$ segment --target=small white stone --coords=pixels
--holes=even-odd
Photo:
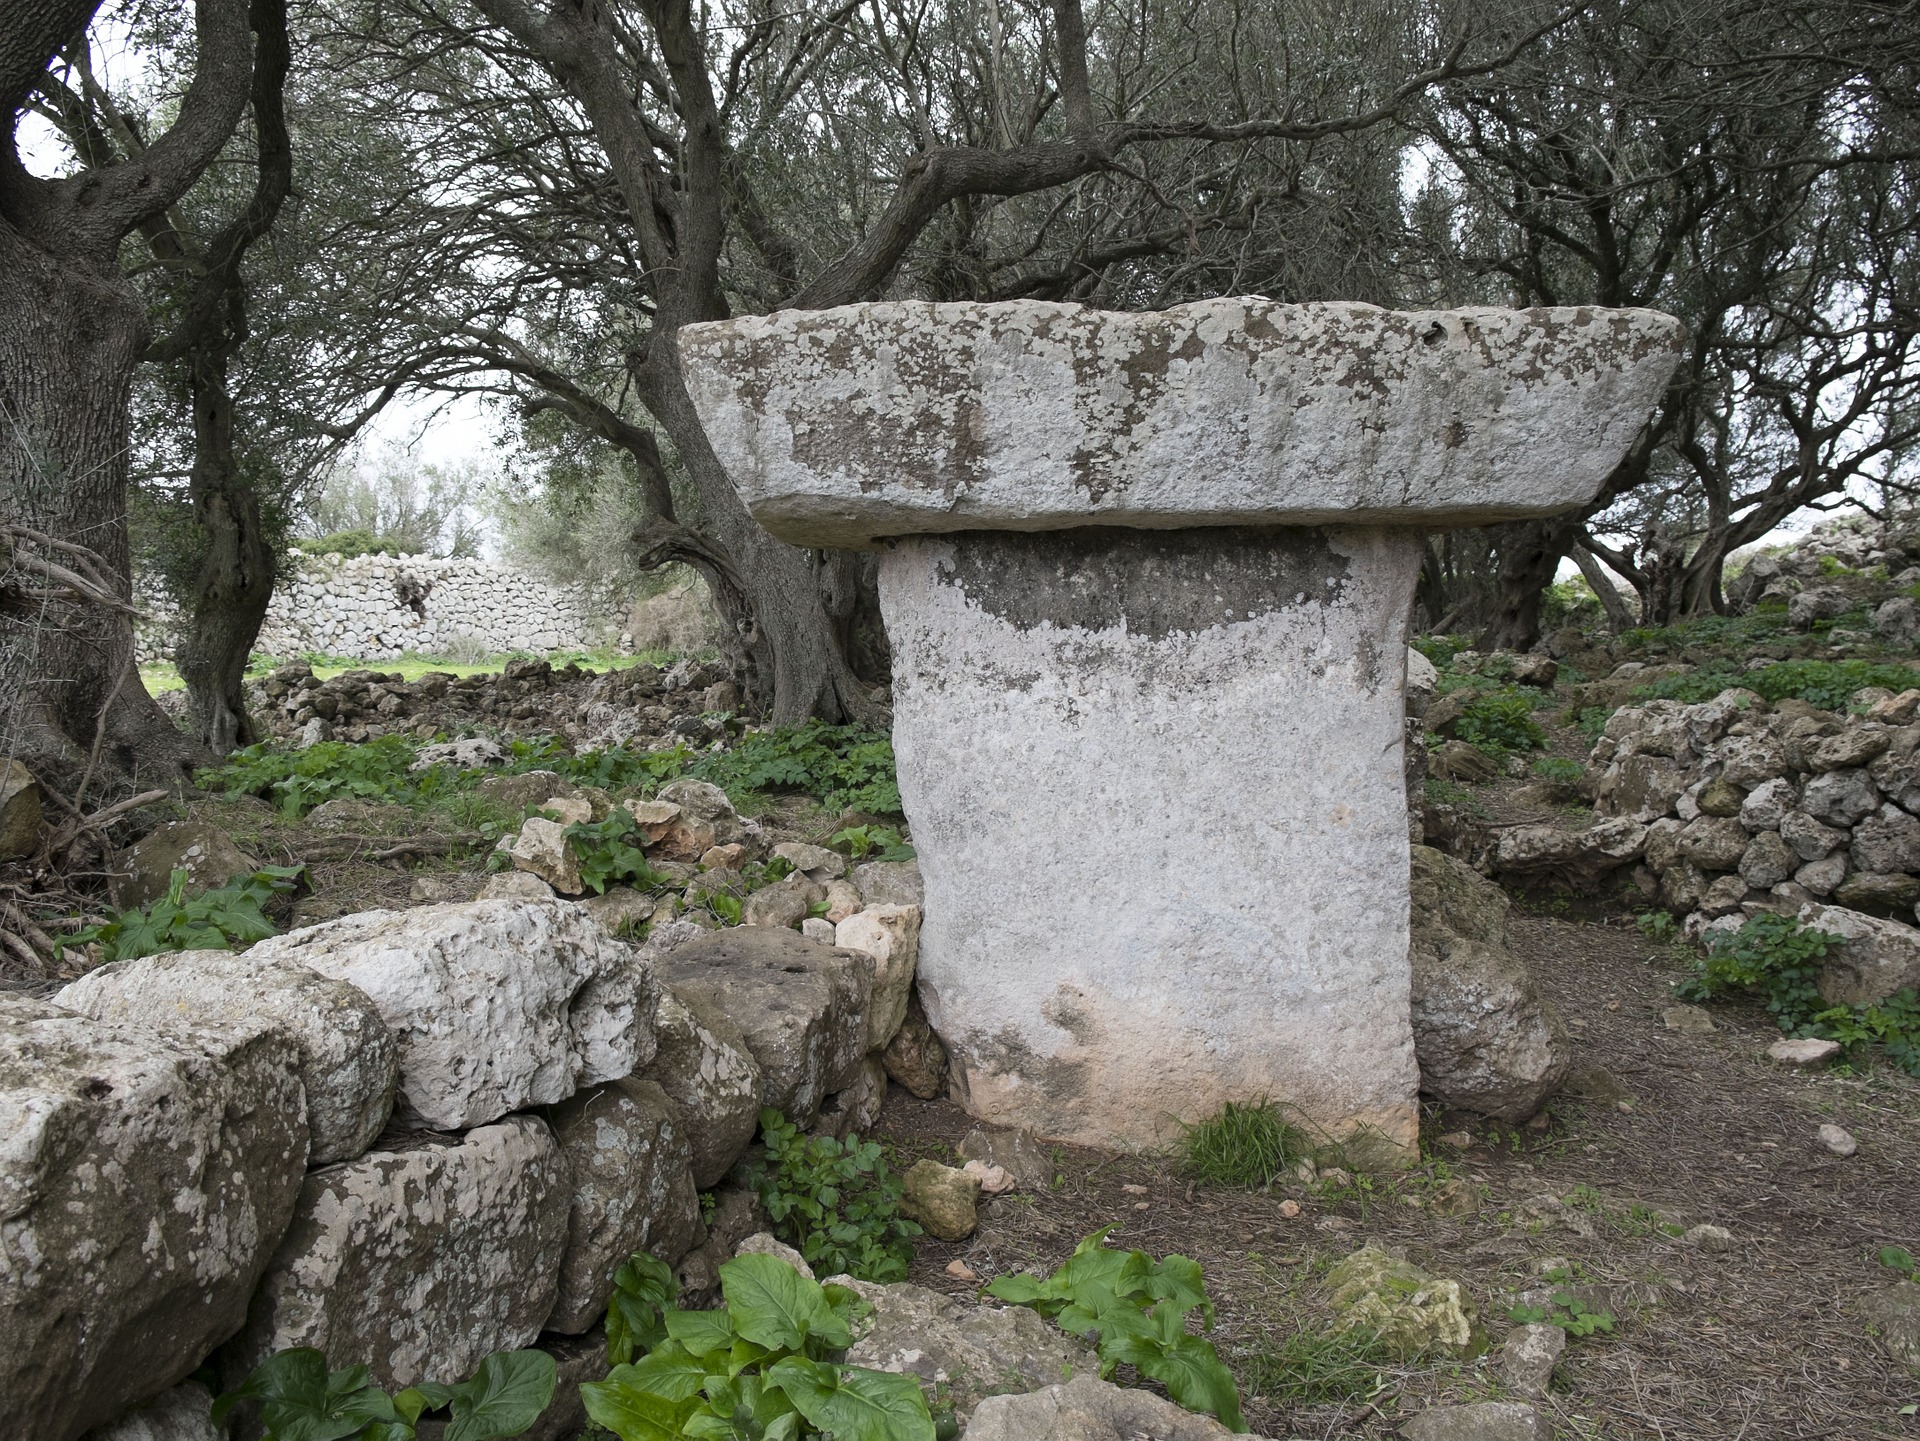
[[[1768,1047],[1767,1055],[1776,1062],[1795,1067],[1808,1067],[1822,1063],[1840,1052],[1841,1046],[1832,1040],[1817,1038],[1798,1038],[1778,1040]]]
[[[1819,1143],[1832,1154],[1844,1158],[1853,1156],[1858,1151],[1858,1142],[1852,1134],[1842,1127],[1833,1123],[1825,1123],[1819,1127],[1816,1136]]]

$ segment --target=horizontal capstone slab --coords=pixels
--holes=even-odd
[[[1549,515],[1590,501],[1640,428],[1672,374],[1683,332],[1677,319],[1651,310],[1578,307],[1397,312],[1354,303],[1282,304],[1237,296],[1147,313],[1107,312],[1070,304],[886,302],[695,324],[679,332],[687,384],[715,452],[760,524],[800,546],[865,547],[886,536],[991,529],[1041,531],[1093,524],[1165,529],[1228,524],[1389,524],[1439,528]]]

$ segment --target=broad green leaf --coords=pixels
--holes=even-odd
[[[483,1359],[474,1377],[455,1388],[451,1401],[452,1420],[445,1434],[445,1441],[494,1441],[518,1435],[530,1428],[546,1409],[554,1393],[557,1371],[553,1357],[544,1351],[527,1349],[493,1353]]]
[[[623,1370],[634,1385],[672,1401],[677,1402],[700,1394],[712,1373],[708,1362],[690,1355],[685,1347],[674,1341],[669,1341]]]
[[[683,1434],[683,1423],[692,1413],[697,1403],[691,1399],[675,1402],[648,1392],[629,1380],[630,1366],[615,1367],[603,1383],[581,1383],[581,1394],[588,1417],[624,1441],[677,1441]]]
[[[1214,1317],[1214,1308],[1206,1293],[1201,1265],[1190,1258],[1176,1254],[1167,1256],[1153,1267],[1148,1278],[1148,1292],[1155,1300],[1171,1302],[1182,1312],[1199,1309],[1210,1328]]]
[[[1233,1432],[1245,1432],[1235,1382],[1210,1342],[1183,1332],[1177,1341],[1157,1347],[1153,1356],[1133,1363],[1141,1373],[1165,1385],[1171,1398],[1190,1411],[1212,1413]]]
[[[722,1291],[735,1333],[769,1349],[801,1351],[810,1337],[817,1337],[825,1346],[842,1347],[852,1344],[847,1324],[829,1307],[819,1284],[805,1279],[784,1262],[770,1256],[752,1253],[734,1258],[720,1268]]]
[[[1052,1288],[1040,1278],[1024,1273],[1009,1273],[995,1278],[985,1289],[987,1294],[1013,1305],[1031,1306],[1055,1299]]]
[[[726,1312],[692,1312],[675,1310],[666,1313],[665,1319],[667,1334],[693,1356],[702,1357],[727,1349],[734,1341],[733,1329]]]
[[[294,1348],[274,1354],[250,1375],[241,1387],[219,1398],[212,1411],[217,1422],[224,1419],[234,1403],[242,1399],[260,1400],[262,1424],[281,1441],[343,1441],[375,1422],[395,1422],[400,1419],[388,1394],[371,1384],[369,1368],[360,1365],[329,1374],[323,1353],[311,1348]]]
[[[772,1367],[769,1374],[810,1424],[833,1435],[836,1441],[936,1441],[933,1421],[918,1383],[913,1377],[850,1367],[844,1369],[791,1356]]]

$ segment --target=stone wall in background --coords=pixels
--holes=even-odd
[[[621,615],[604,616],[590,598],[556,588],[524,572],[477,559],[373,555],[350,558],[293,553],[271,604],[255,651],[280,658],[315,652],[371,660],[391,660],[410,652],[453,657],[583,648],[617,640],[624,633]],[[141,663],[170,659],[178,610],[165,598],[148,591],[141,603],[149,618],[138,630]]]

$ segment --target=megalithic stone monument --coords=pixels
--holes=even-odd
[[[1677,362],[1680,323],[1655,311],[1578,308],[1399,313],[1355,304],[1282,305],[1249,296],[1132,315],[1050,303],[880,303],[694,325],[680,332],[686,378],[713,449],[759,522],[799,546],[882,547],[881,600],[893,652],[898,776],[927,888],[919,975],[929,1017],[951,1051],[957,1098],[977,1117],[1069,1142],[1152,1147],[1232,1101],[1273,1098],[1331,1137],[1372,1139],[1384,1157],[1414,1152],[1418,1085],[1409,1011],[1407,810],[1403,773],[1405,636],[1425,530],[1553,514],[1590,501],[1646,420]]]

